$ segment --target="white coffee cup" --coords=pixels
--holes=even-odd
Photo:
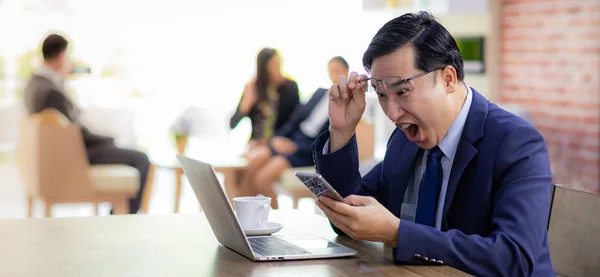
[[[266,228],[268,221],[268,217],[270,209],[271,203],[271,197],[266,197],[259,196],[255,197],[237,197],[233,199],[236,213],[238,219],[243,229],[262,229]]]

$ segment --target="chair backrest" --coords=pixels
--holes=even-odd
[[[555,186],[548,231],[549,244],[552,262],[557,274],[565,276],[597,276],[600,271],[600,222],[599,218],[600,210],[600,195],[564,188],[560,186]]]
[[[365,120],[361,120],[358,125],[356,129],[356,137],[358,145],[359,157],[359,161],[365,161],[370,159],[374,157],[375,141],[375,127],[373,123],[368,122]]]
[[[22,180],[27,190],[29,195],[64,202],[83,201],[93,198],[93,187],[85,148],[79,126],[70,122],[61,113],[54,109],[47,109],[39,113],[31,116],[26,115],[21,120],[17,150],[18,165]]]
[[[550,198],[551,200],[549,208],[548,215],[547,230],[549,229],[550,225],[551,214],[552,210],[552,206],[554,201],[556,189],[558,187],[564,187],[560,184],[552,184],[551,186],[551,190],[550,194],[551,196]]]

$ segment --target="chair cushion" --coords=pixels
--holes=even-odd
[[[298,167],[289,169],[283,172],[279,179],[279,185],[284,188],[290,190],[288,189],[301,188],[305,188],[305,187],[299,179],[295,176],[296,172],[315,172],[315,168],[312,166],[308,166],[310,167]]]
[[[94,182],[94,189],[96,192],[111,193],[130,193],[134,194],[138,192],[139,188],[139,184],[140,172],[135,168],[124,165],[92,165],[90,168],[91,175]]]

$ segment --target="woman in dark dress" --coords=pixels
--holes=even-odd
[[[299,92],[297,83],[283,76],[281,72],[281,59],[276,49],[264,48],[258,53],[257,62],[256,76],[251,82],[247,84],[244,91],[235,113],[230,120],[230,128],[235,128],[240,121],[247,116],[251,119],[252,131],[249,144],[249,150],[259,145],[266,145],[267,141],[281,128],[288,119],[293,111],[299,103]]]

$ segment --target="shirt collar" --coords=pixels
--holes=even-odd
[[[48,79],[55,85],[61,88],[63,87],[63,77],[58,73],[49,67],[44,64],[42,64],[36,71],[36,75],[47,78]]]
[[[438,146],[440,149],[449,160],[453,160],[459,143],[460,139],[470,108],[472,100],[472,91],[470,87],[466,85],[467,91],[467,95],[464,103],[457,117],[452,124],[448,132],[442,140]]]

